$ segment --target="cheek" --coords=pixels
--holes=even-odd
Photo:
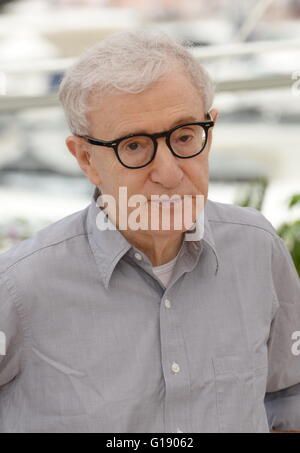
[[[191,158],[191,162],[187,163],[184,170],[186,175],[191,182],[197,187],[203,187],[203,185],[207,184],[209,175],[208,159],[204,156],[199,155],[195,158],[193,162]]]
[[[112,152],[106,150],[103,152],[99,151],[99,153],[93,155],[93,165],[100,177],[103,183],[107,184],[114,181],[120,171],[120,166]]]
[[[128,197],[135,194],[143,194],[143,190],[145,183],[146,177],[143,171],[139,170],[134,170],[128,169],[124,167],[116,160],[105,160],[107,161],[97,163],[97,171],[101,178],[103,191],[118,196],[120,186],[121,187],[126,187],[127,191]]]

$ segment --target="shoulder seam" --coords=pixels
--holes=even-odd
[[[224,220],[208,219],[209,222],[222,223],[236,224],[237,225],[247,226],[259,229],[264,231],[268,233],[273,237],[276,238],[277,236],[276,232],[273,232],[261,226],[253,224],[246,223],[240,222],[228,221]]]
[[[0,276],[4,275],[10,269],[14,266],[21,262],[23,260],[38,252],[42,250],[59,244],[67,241],[76,237],[82,236],[86,236],[86,233],[79,233],[81,234],[77,234],[58,241],[59,242],[54,242],[50,244],[40,247],[37,249],[31,252],[30,252],[24,256],[21,257],[7,267],[1,272],[0,271]]]

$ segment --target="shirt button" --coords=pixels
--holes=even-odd
[[[141,261],[142,259],[142,255],[139,253],[135,253],[134,255],[137,260]]]
[[[177,373],[181,370],[180,369],[179,365],[175,362],[173,362],[172,367],[171,367],[173,372],[176,373]]]
[[[166,299],[165,298],[165,302],[163,303],[165,303],[165,307],[167,308],[171,308],[171,304],[170,300]]]

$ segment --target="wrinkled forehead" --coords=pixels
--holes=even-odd
[[[140,128],[141,129],[149,127],[156,129],[167,128],[182,116],[185,117],[193,116],[200,120],[205,120],[205,114],[202,93],[193,85],[190,76],[180,73],[178,74],[170,74],[160,79],[144,90],[138,93],[128,93],[120,91],[116,91],[104,94],[96,90],[90,95],[89,102],[90,109],[87,115],[91,130],[95,132],[101,130],[102,133],[114,131],[115,134],[125,135]],[[125,128],[129,128],[127,132]]]

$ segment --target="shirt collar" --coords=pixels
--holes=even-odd
[[[101,274],[102,280],[107,290],[110,278],[119,260],[133,247],[116,227],[111,222],[102,209],[98,206],[97,202],[100,192],[98,186],[95,186],[91,202],[88,208],[86,223],[86,229],[90,245]],[[215,274],[218,271],[219,263],[215,244],[209,220],[208,212],[211,201],[207,199],[207,202],[199,217],[192,227],[184,234],[184,241],[188,243],[202,244],[208,247],[213,254]],[[106,224],[106,228],[100,228],[104,223]]]

